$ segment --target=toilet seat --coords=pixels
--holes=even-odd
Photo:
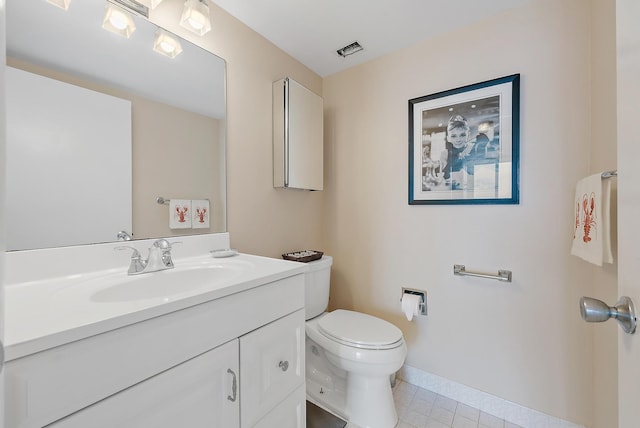
[[[384,320],[365,314],[357,312],[345,310],[335,310],[322,317],[318,322],[318,331],[330,339],[347,346],[365,349],[391,349],[400,346],[403,342],[402,331],[392,324]]]

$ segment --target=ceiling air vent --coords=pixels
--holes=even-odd
[[[363,50],[363,47],[359,44],[360,43],[356,41],[342,48],[337,50],[337,54],[344,58],[348,56],[356,53]]]

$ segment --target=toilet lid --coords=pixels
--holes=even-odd
[[[384,320],[365,314],[357,312],[344,310],[336,310],[327,314],[320,319],[318,323],[319,331],[332,339],[349,346],[372,349],[387,349],[396,347],[402,339],[402,332],[394,325]]]

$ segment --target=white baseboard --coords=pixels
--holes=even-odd
[[[486,393],[410,366],[404,365],[397,376],[404,381],[452,399],[507,421],[525,428],[585,428],[584,426],[575,424],[543,413]]]

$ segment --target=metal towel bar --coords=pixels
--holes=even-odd
[[[454,266],[454,275],[469,276],[480,277],[484,278],[500,280],[501,281],[512,282],[512,272],[509,270],[498,270],[498,274],[487,274],[483,273],[471,272],[466,271],[465,266],[456,264]]]
[[[606,171],[601,173],[601,177],[604,179],[608,178],[617,177],[618,174],[616,169],[612,171]]]
[[[167,199],[161,196],[158,196],[156,199],[156,203],[160,205],[169,205],[171,200],[172,199]],[[210,199],[206,199],[207,201]]]

